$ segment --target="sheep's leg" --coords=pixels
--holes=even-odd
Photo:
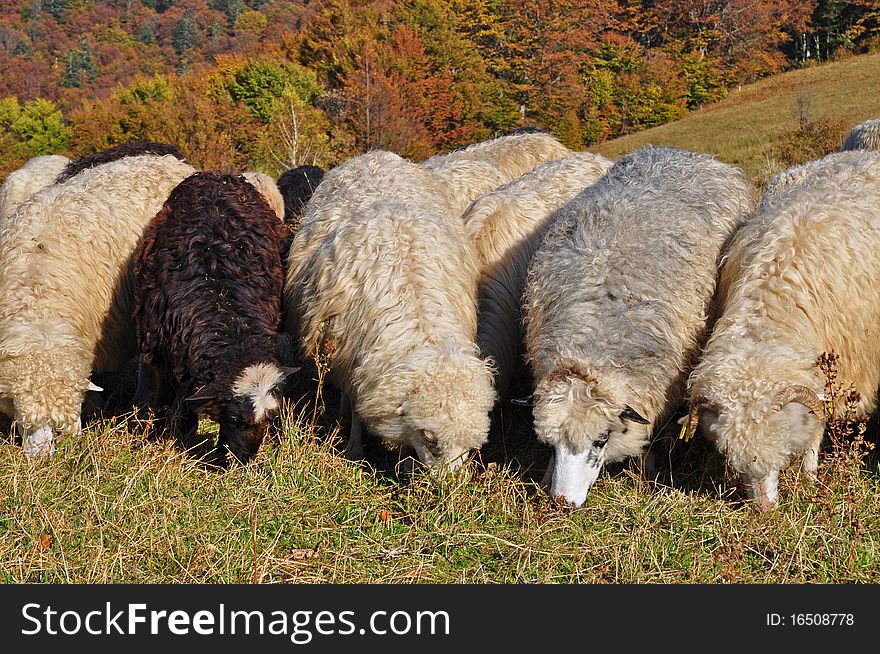
[[[553,472],[555,464],[555,454],[552,454],[548,464],[548,466],[541,481],[541,485],[549,488],[552,482],[553,476]]]
[[[131,401],[132,406],[139,410],[146,410],[154,405],[156,401],[156,394],[158,386],[157,373],[153,367],[145,363],[142,355],[138,357],[138,376],[136,389],[133,397]]]
[[[817,480],[818,466],[818,455],[822,437],[821,432],[819,438],[812,442],[803,455],[802,460],[802,470],[810,481],[814,482]]]
[[[352,407],[350,407],[351,418],[351,427],[348,439],[345,446],[344,455],[351,460],[360,460],[364,458],[364,453],[362,439],[362,427],[361,422]],[[350,405],[350,399],[347,403]]]
[[[652,480],[656,479],[658,472],[656,462],[656,457],[652,449],[649,448],[642,451],[638,458],[640,471],[643,479],[648,480]]]

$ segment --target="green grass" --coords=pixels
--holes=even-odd
[[[608,157],[618,157],[637,147],[650,143],[715,154],[721,160],[741,167],[760,187],[781,168],[774,155],[773,146],[783,133],[798,127],[798,96],[805,97],[815,117],[826,116],[843,122],[846,126],[843,136],[849,128],[868,118],[880,117],[877,99],[880,95],[880,54],[870,54],[780,74],[731,91],[723,101],[690,113],[681,120],[596,145],[589,148]]]
[[[549,453],[531,437],[527,409],[513,408],[465,474],[435,481],[421,474],[397,475],[395,454],[369,439],[366,463],[348,462],[336,452],[337,440],[311,431],[307,419],[286,421],[251,464],[220,471],[208,469],[167,441],[149,441],[110,420],[63,440],[50,461],[29,462],[9,439],[0,444],[0,492],[6,498],[0,514],[0,578],[9,582],[160,583],[270,582],[403,583],[634,582],[638,583],[723,582],[880,582],[880,490],[875,471],[839,462],[824,462],[819,486],[813,487],[789,469],[781,476],[782,505],[772,514],[759,514],[737,498],[736,481],[705,441],[677,442],[663,459],[659,482],[648,482],[624,465],[604,471],[583,509],[573,510],[550,499],[538,483]]]

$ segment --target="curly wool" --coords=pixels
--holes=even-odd
[[[169,155],[183,162],[185,158],[179,149],[173,145],[150,141],[131,141],[82,157],[67,164],[57,177],[56,183],[62,183],[84,170],[132,156],[154,155],[159,156]]]
[[[846,151],[859,150],[871,150],[876,151],[880,150],[880,119],[876,118],[867,120],[854,127],[848,134],[843,143],[842,150]]]
[[[231,406],[240,406],[243,394],[235,386],[245,371],[253,366],[279,371],[282,277],[280,242],[287,228],[246,177],[213,173],[197,173],[182,181],[171,193],[161,211],[151,223],[134,258],[135,319],[138,346],[145,362],[159,371],[180,397],[208,389],[216,399],[206,406],[206,414],[221,424],[221,436]],[[258,439],[247,452],[236,453],[241,458],[250,458],[259,446]],[[259,414],[258,406],[245,407],[247,415]],[[272,383],[262,390],[271,392]]]
[[[724,308],[701,359],[688,379],[690,397],[705,396],[722,408],[710,430],[703,429],[736,470],[752,481],[777,473],[796,456],[816,453],[824,426],[801,405],[791,404],[780,410],[776,400],[779,391],[794,383],[822,392],[825,384],[815,362],[820,354],[834,350],[839,356],[838,377],[844,386],[851,382],[862,397],[858,409],[867,413],[874,409],[880,373],[880,271],[874,254],[880,250],[880,153],[856,150],[827,157],[811,164],[812,173],[773,194],[765,194],[749,226],[755,227],[734,239],[727,263]]]
[[[70,161],[67,157],[59,155],[41,155],[30,159],[21,168],[10,173],[0,187],[0,228],[16,208],[40,190],[53,184],[58,175]]]
[[[51,426],[66,431],[77,428],[82,401],[92,370],[110,371],[122,368],[135,353],[134,330],[131,317],[132,297],[130,259],[148,223],[156,214],[172,188],[195,170],[171,156],[139,156],[120,160],[85,171],[65,183],[48,187],[19,208],[0,231],[0,293],[5,298],[0,308],[0,396],[12,400],[19,417],[27,427]]]
[[[543,163],[518,178],[475,200],[464,215],[465,229],[476,250],[480,271],[479,302],[477,342],[482,355],[494,362],[496,390],[500,398],[506,398],[513,377],[523,363],[524,345],[521,298],[528,264],[554,212],[573,197],[600,178],[612,165],[611,161],[593,153],[581,152],[565,158]]]
[[[527,132],[503,136],[471,145],[465,148],[429,158],[418,165],[433,170],[441,169],[453,161],[469,160],[488,163],[501,173],[502,183],[512,181],[541,163],[569,156],[573,153],[549,133],[543,132]]]
[[[718,257],[726,240],[754,204],[753,191],[740,170],[706,155],[647,145],[623,157],[597,182],[560,209],[529,266],[524,298],[527,350],[536,382],[535,429],[540,440],[582,452],[606,428],[613,427],[604,452],[609,463],[643,452],[653,427],[677,405],[683,394],[684,379],[704,337],[716,282]],[[624,426],[616,417],[629,405],[650,424]]]
[[[431,172],[390,152],[374,151],[348,160],[327,173],[309,203],[289,254],[285,295],[287,300],[286,331],[299,334],[303,349],[309,354],[333,344],[331,378],[352,399],[355,410],[371,430],[394,444],[413,444],[422,429],[435,434],[438,458],[447,460],[484,443],[489,429],[488,414],[494,401],[490,369],[477,355],[475,343],[477,266],[460,220]]]
[[[302,165],[290,169],[281,174],[277,181],[277,185],[283,197],[285,211],[284,216],[284,221],[293,227],[297,224],[307,204],[326,172],[320,167],[312,165]]]

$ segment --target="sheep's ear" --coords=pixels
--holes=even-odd
[[[639,414],[631,407],[626,404],[624,409],[619,415],[620,419],[635,422],[639,424],[647,425],[651,423]]]
[[[280,366],[281,376],[276,386],[279,391],[283,393],[287,391],[287,389],[291,388],[295,381],[294,375],[302,369],[299,367],[294,367]]]

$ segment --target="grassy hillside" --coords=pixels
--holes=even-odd
[[[251,464],[217,472],[165,441],[145,438],[143,430],[117,419],[94,423],[81,433],[64,439],[52,460],[29,462],[10,436],[0,439],[0,582],[236,582],[437,583],[554,582],[720,583],[857,582],[880,583],[880,489],[877,452],[828,445],[821,457],[818,485],[809,484],[793,465],[780,476],[780,507],[770,514],[757,514],[743,501],[737,478],[706,440],[680,441],[674,417],[667,425],[657,452],[659,476],[649,482],[627,464],[605,468],[583,508],[574,510],[550,498],[540,482],[551,452],[533,439],[530,409],[507,404],[496,411],[489,443],[473,458],[467,475],[439,480],[403,473],[396,455],[371,437],[366,440],[366,462],[349,462],[341,456],[332,411],[314,426],[309,401],[301,411],[290,410]],[[880,54],[789,73],[745,88],[679,122],[604,144],[596,149],[612,157],[649,142],[714,153],[761,181],[773,166],[772,143],[796,124],[795,107],[799,92],[811,94],[815,111],[853,124],[880,113]],[[868,434],[877,440],[877,420]]]
[[[797,127],[799,100],[811,107],[814,117],[825,116],[842,121],[848,129],[865,119],[880,116],[880,54],[871,54],[780,74],[730,92],[724,100],[691,113],[681,120],[600,144],[590,148],[606,156],[616,157],[645,144],[666,145],[696,151],[716,154],[720,160],[742,167],[756,183],[762,184],[781,167],[774,155],[774,145],[782,134]]]
[[[7,582],[176,583],[203,582],[466,583],[575,582],[697,583],[880,582],[880,490],[875,459],[867,468],[841,450],[825,453],[818,486],[810,486],[792,467],[780,476],[781,504],[773,514],[757,514],[741,501],[735,480],[705,440],[676,441],[668,453],[661,449],[658,481],[645,481],[634,470],[618,465],[604,471],[583,508],[575,511],[551,499],[539,483],[549,453],[529,435],[529,410],[510,406],[498,415],[490,442],[470,465],[470,475],[435,482],[423,475],[400,475],[395,456],[374,440],[367,440],[367,462],[355,463],[343,459],[325,430],[312,431],[310,408],[298,420],[289,418],[251,464],[220,472],[208,469],[167,442],[145,441],[141,431],[108,421],[64,440],[51,461],[30,463],[9,439],[0,445],[0,579]]]

